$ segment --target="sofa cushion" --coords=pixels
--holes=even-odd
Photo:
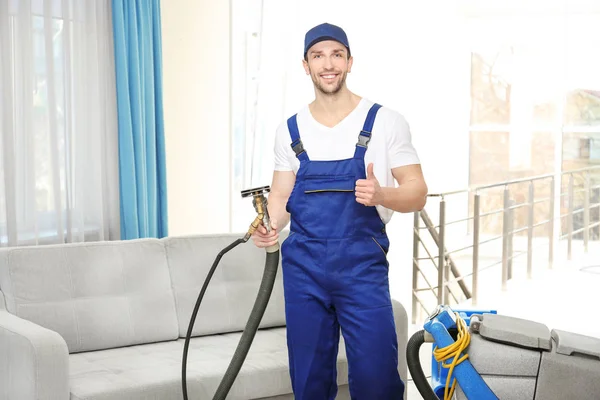
[[[136,344],[176,339],[178,335],[177,320],[164,246],[159,239],[138,239],[140,240],[85,243],[12,248],[0,250],[0,288],[4,294],[7,311],[57,332],[65,339],[70,352],[103,349]]]
[[[147,399],[178,400],[182,399],[181,378],[181,366],[184,338],[177,341],[136,346],[126,348],[70,355],[71,400],[138,400]],[[258,331],[245,361],[227,399],[247,400],[292,393],[287,358],[285,328],[273,328]],[[242,333],[225,334],[193,338],[190,342],[187,367],[187,383],[189,398],[206,399],[212,398],[228,366]],[[338,385],[346,384],[348,373],[343,338],[340,342],[338,358]]]
[[[251,241],[239,245],[228,252],[222,257],[207,289],[196,319],[193,332],[194,336],[238,331],[243,330],[253,307],[258,291],[264,270],[266,253],[264,249],[259,249]],[[203,284],[214,261],[219,252],[241,236],[225,233],[224,235],[206,235],[179,237],[172,237],[165,239],[168,259],[173,285],[178,314],[180,336],[185,338],[192,312]],[[279,269],[269,304],[261,321],[261,327],[285,326],[285,314],[281,265],[280,259]],[[282,233],[281,241],[286,236]]]

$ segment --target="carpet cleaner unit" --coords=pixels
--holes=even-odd
[[[417,332],[410,338],[407,347],[407,360],[410,373],[418,390],[425,400],[464,400],[585,400],[600,399],[600,339],[579,334],[555,329],[551,331],[544,325],[536,322],[497,314],[495,311],[456,311],[447,306],[439,306],[424,324],[424,329]],[[419,360],[419,349],[423,343],[433,343],[431,385],[426,378]],[[596,321],[592,315],[591,322]]]
[[[224,400],[229,392],[243,364],[254,338],[269,301],[274,284],[279,264],[280,250],[278,243],[266,249],[266,260],[262,279],[254,305],[246,325],[230,363],[222,380],[215,393],[213,400]],[[188,400],[186,370],[189,345],[196,317],[204,295],[212,277],[222,257],[236,246],[249,240],[260,224],[264,225],[268,232],[272,231],[267,206],[267,200],[264,195],[270,191],[270,186],[265,186],[240,192],[243,198],[252,196],[254,205],[257,215],[244,237],[238,239],[219,252],[205,280],[192,313],[185,340],[182,364],[182,381],[183,399]]]

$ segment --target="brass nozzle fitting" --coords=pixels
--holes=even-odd
[[[264,225],[268,232],[271,232],[270,220],[267,206],[268,202],[264,194],[269,191],[269,187],[264,187],[260,188],[252,189],[242,192],[242,197],[253,197],[253,204],[257,213],[257,216],[251,224],[245,236],[244,237],[244,241],[248,241],[250,238],[258,228],[261,223]]]
[[[259,213],[252,223],[251,223],[249,228],[244,238],[245,242],[246,240],[247,242],[254,233],[258,227],[262,222],[264,217],[264,213]]]

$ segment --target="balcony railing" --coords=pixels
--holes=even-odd
[[[528,279],[532,278],[537,267],[552,268],[558,256],[566,260],[572,260],[575,245],[580,246],[580,251],[587,253],[592,242],[600,245],[600,166],[502,182],[470,189],[429,195],[427,208],[414,214],[412,323],[421,322],[423,314],[428,315],[439,304],[478,303],[483,286],[486,292],[507,289],[507,284],[515,274]]]

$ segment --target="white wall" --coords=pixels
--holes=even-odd
[[[209,0],[170,0],[161,2],[163,51],[165,135],[167,162],[167,178],[169,209],[169,235],[224,232],[229,231],[229,200],[230,142],[229,127],[230,123],[229,100],[230,83],[229,74],[229,2]]]

